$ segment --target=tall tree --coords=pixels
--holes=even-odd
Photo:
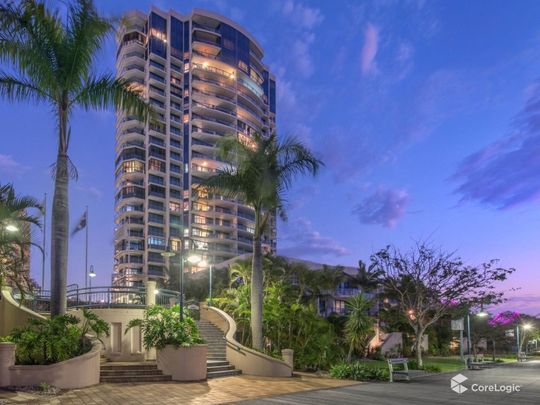
[[[423,366],[422,357],[422,341],[427,328],[445,315],[449,314],[457,305],[477,306],[481,304],[495,303],[503,301],[503,293],[496,291],[495,286],[497,282],[504,281],[515,269],[496,267],[497,261],[492,260],[479,266],[473,266],[465,265],[462,260],[451,253],[446,253],[422,243],[406,253],[401,253],[398,249],[387,247],[372,256],[372,267],[383,274],[381,282],[387,292],[396,297],[401,311],[406,317],[415,334],[415,349],[419,366]]]
[[[234,163],[220,170],[203,185],[213,192],[219,192],[233,198],[239,198],[255,210],[255,228],[253,238],[252,277],[251,278],[251,312],[252,346],[259,351],[263,349],[262,311],[263,301],[263,275],[262,266],[263,256],[262,245],[264,233],[270,225],[271,219],[276,211],[282,218],[286,220],[284,194],[291,187],[293,179],[298,175],[308,173],[316,175],[322,163],[301,143],[294,138],[287,138],[279,140],[275,134],[265,137],[255,134],[249,143],[241,141],[235,136],[228,136],[222,141],[220,146],[222,157]]]
[[[0,6],[0,63],[7,65],[10,72],[0,71],[0,95],[14,101],[47,103],[54,115],[57,126],[58,143],[56,161],[53,165],[54,191],[52,211],[51,238],[51,316],[66,313],[66,291],[68,252],[69,220],[68,187],[70,178],[76,179],[77,172],[68,155],[71,137],[70,119],[76,106],[84,110],[114,107],[144,119],[148,117],[150,111],[140,92],[135,90],[128,81],[117,79],[112,75],[96,75],[93,71],[95,59],[104,41],[114,28],[112,20],[99,16],[92,0],[78,0],[68,4],[65,19],[59,11],[47,8],[45,1],[23,0],[16,4],[10,1]]]

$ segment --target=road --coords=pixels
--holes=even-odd
[[[468,389],[460,394],[451,390],[451,379],[458,373],[444,373],[416,378],[408,382],[384,383],[367,383],[341,388],[312,391],[241,402],[245,405],[258,405],[285,404],[289,405],[302,404],[314,405],[325,404],[354,404],[393,405],[446,404],[450,405],[487,404],[491,405],[506,404],[516,405],[527,404],[540,404],[540,360],[500,365],[493,368],[480,370],[469,370],[460,372],[468,379],[461,384]],[[510,393],[478,391],[478,386],[493,385],[504,386],[519,385],[519,390]]]

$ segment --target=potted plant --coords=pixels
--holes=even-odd
[[[157,367],[166,374],[171,375],[173,380],[182,381],[198,381],[206,379],[207,346],[201,338],[195,321],[185,313],[182,321],[179,317],[179,305],[168,308],[157,305],[153,305],[145,309],[143,319],[135,319],[130,321],[125,332],[134,327],[140,327],[143,335],[143,344],[146,350],[155,348],[157,352]]]

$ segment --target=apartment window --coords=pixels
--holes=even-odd
[[[161,237],[165,236],[164,233],[163,228],[154,226],[148,226],[148,234],[154,236],[161,236]]]
[[[176,173],[181,173],[181,167],[179,165],[171,164],[170,165],[170,171]]]
[[[148,205],[149,209],[159,210],[160,211],[164,211],[164,204],[161,202],[160,202],[153,200],[149,200]]]
[[[149,213],[148,218],[149,221],[152,222],[157,223],[161,223],[161,225],[164,221],[164,216],[159,214],[153,213]]]
[[[194,215],[193,218],[193,222],[197,224],[205,224],[207,223],[207,219],[205,217]]]
[[[165,239],[156,237],[148,237],[147,242],[150,248],[151,247],[164,247],[166,246]]]
[[[171,176],[170,179],[170,184],[173,185],[177,186],[181,186],[181,179],[173,176]]]
[[[148,260],[153,262],[162,263],[164,260],[162,255],[161,257],[161,253],[157,252],[148,252]]]
[[[181,205],[179,203],[171,202],[169,204],[169,210],[175,212],[180,212],[181,210]]]
[[[209,231],[197,228],[192,228],[192,234],[193,236],[206,237],[210,236],[212,234]]]
[[[171,189],[170,190],[170,197],[173,198],[180,199],[181,197],[181,192],[177,190]]]
[[[174,152],[171,151],[170,153],[170,157],[171,159],[180,161],[181,160],[181,156],[180,153]]]
[[[177,140],[173,139],[171,139],[170,144],[172,147],[181,148],[181,142]]]
[[[164,178],[159,176],[154,175],[150,174],[152,175],[149,175],[149,181],[153,183],[159,184],[160,185],[164,185]]]
[[[171,239],[171,250],[174,251],[178,251],[181,246],[181,241],[177,239]]]
[[[239,68],[245,72],[247,73],[248,72],[248,68],[247,64],[243,61],[239,60],[238,63]]]
[[[176,215],[172,215],[171,213],[170,218],[170,223],[173,225],[181,225],[181,217]]]
[[[155,144],[161,146],[165,146],[165,141],[159,138],[154,136],[150,136],[150,143]]]
[[[160,161],[156,159],[151,159],[153,158],[149,159],[149,169],[152,170],[161,172],[165,172],[165,163]]]
[[[152,195],[157,196],[163,198],[165,198],[165,188],[151,184],[150,183],[149,191],[149,195]]]
[[[346,309],[345,305],[345,301],[341,300],[335,300],[334,305],[334,312],[338,313],[339,314],[344,314]]]
[[[143,173],[144,171],[144,163],[136,161],[129,161],[123,163],[123,169],[125,173]]]

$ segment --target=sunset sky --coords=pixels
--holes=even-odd
[[[472,265],[498,257],[501,265],[518,269],[503,286],[513,298],[502,307],[534,314],[540,313],[540,119],[540,2],[474,1],[262,1],[95,1],[104,14],[118,16],[134,8],[147,12],[151,4],[166,10],[172,8],[186,15],[193,7],[209,9],[233,19],[250,31],[266,51],[264,59],[276,75],[278,96],[278,134],[296,134],[316,152],[327,165],[317,179],[301,179],[288,196],[289,222],[279,224],[278,253],[332,264],[355,265],[359,259],[368,260],[371,253],[390,244],[406,250],[417,241],[427,241],[459,255]],[[76,111],[72,121],[71,159],[79,169],[79,180],[71,184],[71,217],[73,226],[88,204],[90,212],[90,260],[98,274],[93,284],[107,285],[111,280],[113,259],[114,201],[114,111],[88,112]],[[10,104],[1,99],[0,183],[13,182],[18,192],[42,198],[44,193],[53,196],[49,166],[55,159],[56,138],[55,121],[47,105]],[[71,240],[69,282],[84,283],[84,238],[82,232]],[[112,36],[95,64],[100,71],[113,72],[115,61],[115,44]],[[40,259],[37,251],[31,268],[35,278],[40,279]]]

